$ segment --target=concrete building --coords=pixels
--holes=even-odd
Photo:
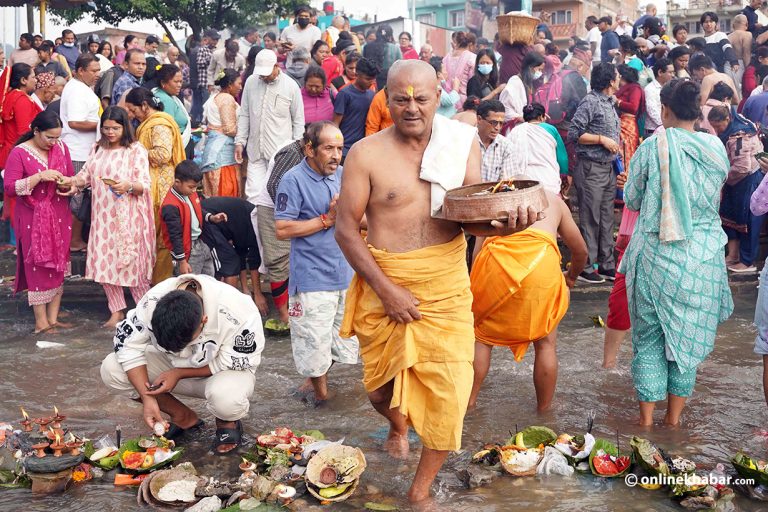
[[[671,37],[671,30],[675,25],[680,24],[686,26],[690,37],[698,36],[702,36],[703,32],[700,22],[701,15],[705,12],[710,11],[717,13],[720,25],[720,30],[727,33],[731,31],[731,24],[733,17],[741,12],[743,8],[741,0],[688,0],[686,8],[682,6],[686,4],[671,3],[668,14],[669,18],[669,33]]]
[[[408,4],[410,9],[411,3],[415,1],[416,21],[430,25],[444,28],[452,30],[466,30],[466,2],[453,0],[409,0]]]
[[[547,11],[550,15],[549,27],[557,44],[564,44],[571,35],[585,36],[584,20],[591,15],[598,17],[609,16],[615,19],[618,15],[627,15],[632,21],[639,16],[638,5],[638,0],[533,0],[533,15],[541,17],[541,11]]]

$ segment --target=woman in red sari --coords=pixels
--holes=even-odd
[[[62,324],[57,321],[63,290],[64,275],[69,268],[71,228],[71,216],[68,199],[58,194],[58,183],[75,174],[68,149],[60,139],[62,125],[58,115],[51,111],[43,111],[32,120],[30,130],[19,139],[18,145],[11,150],[6,162],[4,181],[4,196],[17,199],[12,221],[17,237],[17,263],[15,285],[15,293],[28,289],[28,301],[34,312],[35,320],[35,333],[43,332]]]
[[[622,141],[621,154],[625,169],[629,166],[630,160],[640,144],[640,129],[638,124],[639,116],[645,109],[644,100],[644,91],[638,83],[639,79],[637,71],[627,65],[619,65],[618,69],[621,87],[616,94],[617,101],[616,105],[620,114],[621,140]]]
[[[18,63],[6,68],[0,76],[0,169],[5,169],[7,158],[20,136],[29,131],[31,122],[42,110],[29,96],[35,91],[36,79],[34,71],[28,64]],[[6,220],[12,217],[15,199],[11,196],[4,204],[2,219]]]

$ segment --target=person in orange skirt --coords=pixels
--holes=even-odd
[[[534,384],[539,412],[550,409],[556,385],[558,366],[556,352],[557,328],[569,306],[570,291],[587,261],[587,247],[566,205],[560,197],[550,192],[546,192],[549,205],[545,210],[545,218],[523,231],[503,237],[489,237],[483,242],[479,238],[476,247],[482,247],[476,257],[470,274],[475,332],[474,382],[469,401],[469,408],[475,407],[480,389],[490,367],[492,347],[497,346],[507,347],[512,351],[517,362],[522,360],[529,346],[533,341],[535,350],[534,369]],[[564,275],[561,271],[561,256],[557,243],[558,233],[572,253],[570,268]]]
[[[220,196],[233,197],[240,197],[240,165],[236,162],[234,154],[234,137],[237,132],[237,118],[239,107],[235,99],[240,93],[242,89],[242,80],[240,74],[232,69],[224,69],[215,78],[215,85],[219,87],[220,91],[212,95],[204,105],[204,115],[207,122],[208,130],[201,168],[203,172],[203,192],[206,197]]]

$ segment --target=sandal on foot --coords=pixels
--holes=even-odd
[[[198,419],[196,423],[190,427],[186,428],[183,428],[173,423],[171,423],[169,428],[164,437],[170,440],[174,440],[186,435],[197,431],[201,429],[204,425],[204,420]]]
[[[218,428],[217,426],[213,448],[214,454],[219,455],[225,455],[234,451],[241,445],[243,429],[242,424],[240,420],[236,420],[236,429],[228,428]],[[233,448],[225,452],[221,452],[217,450],[218,447],[224,445],[229,445],[231,444],[235,445]]]

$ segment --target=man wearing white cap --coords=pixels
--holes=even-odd
[[[243,161],[243,149],[247,151],[248,159],[245,192],[246,199],[254,205],[257,197],[266,184],[267,166],[270,159],[278,149],[292,140],[302,139],[304,131],[304,112],[300,89],[294,80],[280,71],[275,53],[271,51],[261,51],[256,57],[253,75],[247,78],[243,91],[240,111],[238,117],[238,127],[235,142],[235,158],[238,163]]]

